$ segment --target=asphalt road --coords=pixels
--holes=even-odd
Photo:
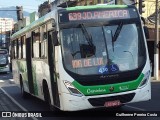
[[[32,97],[31,97],[28,99],[22,99],[22,97],[20,95],[20,90],[19,86],[16,85],[12,79],[12,75],[11,73],[9,74],[0,74],[0,87],[4,90],[5,90],[7,94],[13,98],[18,104],[19,105],[25,109],[23,110],[41,112],[43,113],[43,115],[47,114],[47,116],[51,116],[52,117],[42,118],[38,118],[38,120],[50,120],[57,119],[55,120],[66,119],[81,119],[79,120],[86,119],[101,119],[103,120],[107,118],[107,120],[109,119],[116,120],[122,120],[120,119],[127,120],[159,120],[160,118],[160,82],[152,82],[152,99],[149,101],[134,103],[126,105],[119,109],[108,109],[104,108],[100,109],[89,110],[74,112],[60,112],[54,113],[49,111],[46,106],[44,102],[36,98]],[[135,117],[137,116],[131,117],[124,117],[124,114],[133,114],[135,113],[141,114],[153,113],[157,114],[158,113],[159,117]],[[117,117],[113,117],[111,116],[115,116],[116,113]]]

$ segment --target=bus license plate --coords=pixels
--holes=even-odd
[[[104,106],[107,107],[112,107],[121,105],[121,102],[118,100],[114,100],[116,101],[111,101],[105,102]]]

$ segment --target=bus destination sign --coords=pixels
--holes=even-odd
[[[59,14],[59,21],[60,23],[71,22],[87,21],[96,20],[106,20],[104,21],[114,20],[136,18],[138,17],[137,11],[136,10],[132,8],[127,8],[129,9],[97,9],[87,10],[71,11],[60,11]]]
[[[68,13],[68,15],[69,21],[73,21],[86,20],[102,19],[121,19],[130,18],[129,11],[127,10],[105,10],[101,11],[81,11]]]

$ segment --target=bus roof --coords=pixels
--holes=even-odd
[[[55,11],[57,10],[54,10],[44,16],[33,22],[27,26],[13,34],[11,37],[11,39],[18,37],[28,31],[35,28],[35,27],[40,25],[44,23],[46,21],[52,18],[53,18],[54,14],[55,16]],[[65,8],[66,9],[65,10],[70,11],[82,10],[87,9],[97,9],[110,8],[114,8],[112,9],[117,8],[127,8],[131,6],[123,5],[109,5],[103,4],[105,5],[98,5],[82,6],[78,6]],[[62,9],[64,10],[64,9],[63,7]]]
[[[49,13],[35,21],[23,28],[15,33],[11,36],[11,39],[19,36],[20,35],[21,35],[30,30],[35,28],[35,27],[40,25],[44,23],[46,21],[47,21],[53,17],[54,13],[54,11],[53,11]]]
[[[126,8],[130,6],[124,5],[109,5],[103,4],[101,5],[95,5],[85,6],[81,6],[69,7],[65,9],[69,11],[75,10],[73,11],[78,10],[88,9],[92,9],[105,8]]]

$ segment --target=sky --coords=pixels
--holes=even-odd
[[[46,0],[0,0],[0,9],[2,7],[17,6],[23,6],[23,10],[31,13],[32,12],[37,11],[38,10],[38,6],[44,2],[44,1],[48,1]],[[51,0],[51,2],[53,1],[55,0]]]

